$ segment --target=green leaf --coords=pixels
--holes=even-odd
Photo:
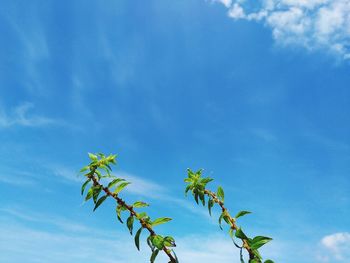
[[[175,263],[179,263],[179,261],[176,254],[174,250],[170,250],[172,251],[175,258]]]
[[[134,218],[132,215],[128,217],[127,222],[127,226],[131,235],[132,235],[133,228]]]
[[[256,259],[253,259],[249,260],[249,263],[261,263],[261,261],[260,260],[255,258]]]
[[[147,216],[147,213],[146,212],[142,212],[137,214],[137,218],[139,219],[143,218]]]
[[[96,204],[98,197],[102,189],[102,186],[98,185],[94,187],[93,188],[93,199],[95,204]]]
[[[199,204],[198,199],[199,195],[198,191],[195,191],[194,196],[194,198],[197,204]]]
[[[121,211],[125,211],[126,209],[126,208],[120,205],[119,204],[116,208],[117,215],[117,219],[123,224],[123,222],[121,216]]]
[[[189,168],[187,169],[188,173],[188,178],[192,178],[190,179],[194,178],[194,174],[192,170]]]
[[[126,181],[125,180],[120,178],[117,178],[113,180],[108,184],[108,188],[110,188],[117,184],[118,183],[122,181]]]
[[[151,248],[152,252],[154,251],[154,247],[151,240],[153,238],[151,235],[147,237],[147,243],[150,248]]]
[[[135,202],[132,206],[135,208],[138,208],[147,207],[150,205],[146,203],[141,201],[139,201]]]
[[[272,238],[261,236],[257,236],[255,237],[249,242],[250,244],[251,249],[255,250],[258,249],[267,243],[272,240]]]
[[[97,161],[98,159],[99,158],[95,155],[91,153],[88,153],[88,155],[92,162],[93,161]]]
[[[162,218],[158,218],[154,220],[151,224],[153,226],[155,226],[166,223],[167,222],[172,220],[171,218],[163,217]]]
[[[213,179],[208,177],[207,178],[203,178],[201,181],[201,183],[203,183],[205,185],[210,182],[214,180]]]
[[[91,187],[88,191],[88,192],[85,198],[85,201],[89,200],[93,195],[94,191],[93,192],[93,187]]]
[[[92,179],[87,179],[89,180],[86,180],[82,186],[81,190],[81,194],[82,196],[84,192],[86,187],[91,180]]]
[[[90,166],[86,166],[84,167],[79,171],[82,172],[89,170]]]
[[[161,250],[162,248],[163,250],[164,244],[164,239],[163,237],[159,235],[156,235],[152,237],[151,241],[153,245],[157,248]]]
[[[252,250],[253,254],[259,259],[261,260],[257,261],[260,263],[262,258],[258,250]]]
[[[248,239],[247,237],[242,230],[240,226],[236,231],[235,234],[236,237],[242,239],[242,240],[244,239]]]
[[[208,201],[208,210],[211,217],[212,213],[211,215],[211,209],[214,205],[214,201],[210,198]]]
[[[191,188],[191,185],[188,185],[185,190],[185,195],[186,197],[188,192]]]
[[[105,196],[103,196],[97,201],[95,206],[93,210],[94,211],[106,200],[107,196],[106,194]]]
[[[170,236],[166,236],[165,238],[164,236],[164,246],[169,247],[174,247],[176,246],[174,238]]]
[[[222,202],[224,202],[224,189],[223,191],[222,187],[219,186],[217,191],[217,195]]]
[[[159,250],[157,249],[155,249],[152,254],[150,260],[151,263],[155,263],[154,262],[159,252]]]
[[[116,194],[117,194],[123,190],[126,186],[130,184],[130,182],[125,182],[123,183],[122,183],[116,187],[115,191],[113,192]]]
[[[264,263],[273,263],[275,262],[271,260],[268,260],[264,261]]]
[[[135,244],[138,250],[140,250],[139,244],[140,242],[139,240],[141,232],[142,232],[143,228],[142,227],[136,232],[135,236],[134,241],[135,239]]]
[[[98,179],[101,179],[102,175],[100,171],[99,170],[95,170],[95,174],[97,175]]]
[[[238,213],[237,214],[235,217],[236,219],[243,216],[247,214],[248,214],[252,213],[248,211],[241,211]]]
[[[223,229],[221,224],[222,220],[222,219],[224,215],[224,214],[223,212],[220,216],[218,222],[219,220],[219,226],[222,231]]]
[[[205,206],[205,197],[203,192],[201,190],[199,193],[199,198],[201,201],[203,206]]]
[[[231,225],[230,219],[228,215],[226,213],[223,217],[223,218],[228,225]]]

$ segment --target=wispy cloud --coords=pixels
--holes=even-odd
[[[11,217],[29,222],[33,222],[50,225],[58,228],[65,231],[76,232],[88,232],[88,227],[84,225],[73,222],[64,218],[47,214],[40,213],[34,212],[27,210],[22,207],[15,207],[17,208],[12,207],[10,208],[6,207],[4,208],[0,208],[0,210],[3,214]]]
[[[100,263],[129,262],[134,263],[147,262],[151,253],[145,242],[146,233],[143,233],[140,253],[136,249],[132,237],[126,233],[118,232],[112,230],[104,235],[100,235],[93,232],[89,234],[90,228],[85,234],[72,232],[68,230],[58,231],[49,231],[42,228],[40,230],[23,224],[3,222],[0,221],[0,243],[1,251],[0,258],[1,262],[14,263],[24,261],[29,263],[54,262],[58,262],[62,263],[75,262],[79,263],[88,261]],[[187,263],[200,262],[204,263],[219,262],[231,262],[239,258],[238,252],[229,239],[225,238],[221,235],[213,234],[207,235],[192,235],[175,237],[177,245],[176,252],[181,262]],[[158,257],[157,262],[166,262],[166,258],[161,252]]]
[[[254,21],[261,22],[271,29],[274,38],[278,44],[301,46],[311,51],[316,50],[326,50],[344,59],[350,59],[350,51],[349,47],[350,43],[350,0],[262,0],[258,1],[238,0],[234,1],[224,0],[215,0],[215,2],[220,2],[228,8],[228,15],[235,20],[242,19],[250,21]]]
[[[60,121],[54,119],[39,115],[31,114],[30,110],[34,108],[34,104],[26,102],[14,108],[10,113],[6,113],[4,110],[0,110],[0,128],[7,128],[13,126],[39,127],[41,126],[54,125],[60,124]]]
[[[340,233],[336,233],[328,235],[322,238],[321,243],[323,249],[318,258],[320,262],[349,262],[350,254],[350,233],[346,232],[338,232]]]
[[[0,227],[0,245],[1,249],[0,260],[4,262],[17,262],[26,258],[26,262],[46,262],[51,257],[57,262],[82,262],[87,259],[94,262],[146,262],[149,256],[149,249],[144,243],[146,236],[144,233],[141,248],[141,253],[136,251],[133,243],[133,239],[125,232],[115,233],[115,230],[108,231],[89,227],[65,218],[45,213],[39,213],[18,207],[16,208],[1,208]],[[182,262],[201,262],[206,263],[219,261],[224,262],[228,262],[233,258],[238,258],[238,253],[229,239],[220,234],[200,235],[191,234],[191,235],[176,237],[177,247],[176,251]],[[166,258],[164,255],[159,255],[158,262],[165,262]],[[32,222],[40,224],[40,231],[33,225],[26,224]],[[103,257],[99,256],[103,249]],[[50,226],[49,230],[44,226]]]
[[[1,182],[12,185],[17,186],[32,186],[36,184],[36,183],[34,180],[22,178],[14,177],[10,176],[0,173],[0,182]]]
[[[142,178],[126,172],[118,172],[113,174],[118,177],[120,177],[132,183],[125,189],[126,193],[156,200],[161,200],[166,201],[178,207],[181,207],[194,214],[200,215],[205,218],[212,222],[213,222],[205,209],[196,209],[196,208],[191,201],[181,198],[174,197],[171,190],[151,180]],[[83,178],[77,174],[74,170],[63,166],[59,166],[55,166],[47,167],[47,169],[53,173],[57,178],[61,178],[64,182],[73,183],[79,183],[83,182]]]

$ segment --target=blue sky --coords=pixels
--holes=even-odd
[[[263,255],[282,263],[349,262],[350,240],[350,178],[350,91],[349,56],[350,0],[221,1],[189,0],[111,1],[31,1],[3,0],[0,9],[0,183],[0,261],[10,263],[69,262],[147,262],[149,254],[146,243],[142,243],[141,252],[137,252],[125,226],[115,220],[113,201],[109,201],[92,214],[92,204],[84,204],[80,192],[81,179],[76,172],[88,162],[87,152],[118,153],[118,163],[115,173],[133,182],[124,196],[130,202],[142,200],[152,204],[148,210],[152,217],[169,216],[173,221],[159,228],[159,233],[175,235],[178,246],[177,253],[181,262],[238,262],[238,255],[226,233],[219,230],[216,217],[210,218],[205,210],[183,195],[186,168],[204,168],[206,174],[214,178],[213,189],[221,184],[225,190],[227,206],[232,213],[245,209],[254,213],[239,221],[249,235],[267,235],[275,239],[261,251]]]

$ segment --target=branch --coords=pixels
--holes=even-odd
[[[206,185],[214,179],[208,177],[204,178],[202,176],[202,170],[194,172],[188,168],[188,177],[184,180],[187,184],[185,192],[191,191],[197,204],[199,204],[200,200],[204,207],[206,203],[205,197],[208,196],[208,208],[210,216],[211,214],[211,210],[215,203],[221,207],[221,214],[219,218],[219,225],[222,230],[221,222],[223,218],[230,228],[229,233],[233,241],[235,246],[240,249],[241,262],[245,263],[242,254],[242,249],[244,249],[248,252],[249,256],[249,263],[262,263],[262,258],[258,250],[262,246],[273,239],[262,236],[257,236],[253,238],[248,238],[241,228],[237,226],[236,221],[238,218],[250,213],[251,212],[245,211],[241,211],[234,217],[231,216],[224,204],[224,190],[220,187],[218,188],[217,193],[215,193],[207,189],[206,190]],[[234,239],[236,237],[242,241],[242,246],[237,245]],[[267,260],[263,263],[274,263],[270,260]]]
[[[111,155],[107,157],[99,153],[100,159],[98,159],[97,155],[89,154],[89,156],[92,161],[88,166],[84,167],[81,172],[88,170],[90,171],[84,175],[88,178],[82,187],[82,195],[88,183],[92,182],[92,185],[87,194],[85,200],[93,198],[95,205],[94,211],[98,207],[109,197],[113,198],[117,203],[117,215],[120,222],[123,223],[120,217],[120,211],[129,211],[130,215],[128,218],[127,223],[131,236],[132,234],[134,218],[138,220],[141,226],[141,227],[137,232],[135,236],[135,244],[138,250],[139,248],[139,239],[142,229],[147,229],[149,233],[149,236],[147,240],[148,245],[151,247],[152,253],[150,260],[153,263],[159,252],[161,250],[166,254],[169,259],[169,263],[179,263],[174,251],[169,249],[168,247],[175,247],[175,240],[169,236],[163,237],[156,234],[152,227],[159,224],[165,223],[171,220],[170,218],[158,218],[152,222],[146,213],[137,213],[134,209],[134,207],[144,207],[149,205],[141,201],[136,202],[132,205],[128,205],[123,199],[118,196],[119,192],[129,184],[123,179],[112,176],[110,174],[111,169],[109,165],[110,163],[115,164],[115,155]],[[116,178],[106,187],[99,182],[100,178]],[[107,175],[102,175],[99,169],[106,171]],[[105,195],[98,199],[99,194],[103,191]],[[109,189],[114,186],[116,186],[114,193]]]

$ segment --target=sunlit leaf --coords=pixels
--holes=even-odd
[[[125,180],[120,178],[117,178],[113,180],[108,184],[108,188],[110,188],[114,186],[118,183],[122,181],[126,181]]]
[[[154,226],[155,226],[166,223],[167,222],[172,220],[171,218],[163,217],[162,218],[158,218],[153,221],[151,225]]]
[[[243,216],[247,214],[248,214],[252,213],[248,211],[241,211],[238,213],[237,214],[235,217],[236,219]]]
[[[116,187],[115,191],[113,192],[116,194],[117,194],[123,190],[126,186],[130,184],[130,182],[125,182],[123,183],[122,183]]]
[[[146,203],[141,201],[139,201],[135,202],[132,206],[135,208],[138,208],[147,207],[150,205]]]
[[[217,195],[222,202],[224,202],[224,189],[223,191],[222,187],[219,186],[217,191]]]

